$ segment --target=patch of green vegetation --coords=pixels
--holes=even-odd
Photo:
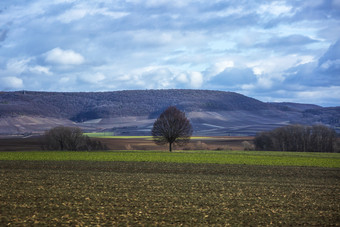
[[[91,137],[97,138],[108,137],[113,137],[114,135],[114,133],[112,132],[95,132],[91,133],[84,133],[84,135]]]
[[[340,168],[340,153],[312,153],[288,152],[236,151],[185,151],[171,152],[173,153],[162,151],[119,151],[97,152],[67,152],[55,151],[51,152],[33,151],[31,152],[0,152],[0,160],[23,160],[58,161],[80,160],[89,161],[114,161],[137,162],[153,162],[176,163],[204,163],[227,164],[263,165],[280,166],[310,166],[325,167]]]
[[[121,139],[152,139],[152,136],[115,136],[113,132],[97,132],[93,133],[84,133],[84,135],[86,135],[90,137],[97,138],[104,138]]]
[[[194,136],[190,138],[193,140],[209,140],[214,139],[212,140],[217,140],[220,138],[216,137],[210,137],[198,136]]]

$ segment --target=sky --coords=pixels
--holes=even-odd
[[[287,102],[310,103],[325,106],[340,106],[340,0],[298,0],[294,1],[246,0],[78,0],[0,0],[0,91],[32,90],[37,91],[108,91],[142,89],[205,89],[237,92],[267,102]]]

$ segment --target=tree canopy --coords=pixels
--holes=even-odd
[[[103,150],[107,149],[105,145],[98,141],[92,140],[87,136],[84,135],[81,129],[77,127],[72,127],[58,126],[45,132],[44,137],[43,143],[42,147],[46,150],[63,150],[61,151],[67,150],[71,151],[88,150]]]
[[[185,115],[185,113],[181,111],[174,106],[170,106],[162,113],[154,123],[152,130],[153,139],[156,144],[161,145],[169,144],[169,151],[172,152],[172,145],[175,144],[182,146],[189,142],[191,136],[193,131],[192,126],[190,122]]]

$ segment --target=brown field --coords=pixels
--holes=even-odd
[[[254,137],[229,137],[217,136],[215,137],[211,137],[208,139],[193,139],[187,146],[183,147],[175,147],[175,149],[205,150],[209,149],[212,150],[218,149],[223,150],[243,150],[242,142],[247,141],[251,142]],[[143,138],[99,138],[95,140],[99,140],[104,144],[111,150],[166,150],[169,148],[166,146],[158,146],[151,140]],[[26,138],[16,137],[11,137],[9,138],[0,138],[0,151],[18,151],[41,150],[41,137],[30,137]]]
[[[202,164],[191,164],[132,162],[40,161],[0,161],[0,226],[12,225],[17,226],[127,226],[209,226],[213,225],[222,226],[340,226],[340,169],[308,167],[292,167]]]

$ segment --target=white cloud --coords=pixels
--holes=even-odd
[[[178,74],[176,78],[178,82],[183,83],[188,83],[188,78],[186,74],[185,73],[181,73],[179,74]]]
[[[87,10],[85,9],[72,9],[67,11],[58,17],[59,20],[64,23],[70,23],[71,21],[78,20],[82,18],[87,14]]]
[[[76,1],[78,0],[54,0],[55,5],[56,4],[67,3],[71,3]]]
[[[236,89],[248,90],[250,95],[256,97],[256,92],[269,96],[279,87],[288,93],[290,88],[296,84],[305,85],[308,90],[312,80],[314,86],[338,86],[339,58],[325,58],[321,62],[320,57],[332,43],[339,39],[339,17],[336,15],[340,0],[331,0],[326,4],[323,0],[301,1],[274,0],[255,1],[250,0],[229,2],[221,0],[204,1],[182,0],[126,0],[120,1],[92,0],[52,0],[11,1],[7,0],[0,14],[0,28],[7,33],[0,38],[0,77],[14,77],[7,80],[7,84],[33,90],[54,90],[63,83],[63,89],[94,91],[103,89],[192,88],[213,89],[241,91]],[[332,47],[331,55],[339,51]],[[324,90],[320,90],[320,97]]]
[[[126,12],[115,11],[111,11],[107,8],[93,8],[93,6],[87,5],[79,5],[69,10],[58,16],[58,20],[64,23],[69,23],[73,21],[82,19],[83,18],[88,15],[91,16],[96,15],[100,15],[109,17],[112,19],[118,19],[126,16],[130,14]]]
[[[27,58],[25,59],[20,59],[22,60],[14,59],[10,59],[7,63],[7,72],[17,75],[22,73],[27,70],[28,66],[27,65],[31,59]]]
[[[38,65],[37,66],[31,67],[29,69],[31,72],[41,74],[47,74],[47,75],[51,74],[50,69],[47,67],[42,66]]]
[[[14,75],[19,75],[23,73],[29,72],[39,74],[51,74],[51,73],[48,67],[43,66],[39,65],[31,66],[34,59],[32,58],[28,58],[24,59],[19,59],[21,60],[15,59],[9,59],[6,65],[6,71],[4,72]]]
[[[281,2],[275,1],[269,4],[265,4],[260,6],[257,10],[257,14],[258,13],[262,15],[270,14],[274,16],[279,16],[283,14],[288,14],[291,12],[292,8],[291,6],[288,6],[283,3],[285,2]]]
[[[84,58],[81,54],[77,53],[72,50],[63,50],[58,47],[51,50],[46,53],[46,61],[50,63],[56,64],[67,65],[79,65],[83,63],[84,62]]]
[[[235,7],[232,7],[216,12],[210,14],[215,14],[211,16],[226,17],[235,15],[238,16],[243,15],[249,13],[243,8],[245,7],[239,6]]]
[[[313,103],[323,105],[335,105],[332,103],[337,103],[338,107],[339,106],[340,88],[340,86],[331,86],[329,87],[317,87],[312,89],[314,90],[307,90],[294,92],[295,97],[294,101],[298,100],[303,103]],[[325,103],[327,102],[327,99],[329,103]]]
[[[199,72],[191,72],[189,73],[190,81],[190,86],[193,88],[200,88],[202,86],[203,82],[203,75]]]
[[[209,80],[209,77],[215,76],[220,73],[224,71],[225,69],[234,67],[234,62],[230,60],[225,60],[223,61],[219,61],[207,69],[207,73],[206,73]]]
[[[63,77],[58,81],[61,83],[68,83],[70,80],[70,78],[68,77]]]
[[[190,1],[188,0],[185,1],[181,0],[126,0],[127,2],[135,4],[143,4],[148,7],[155,7],[166,6],[179,7],[183,7],[189,4]]]
[[[104,79],[105,81],[106,76],[104,74],[100,73],[96,72],[98,73],[93,74],[83,75],[79,76],[80,79],[85,82],[93,84],[97,84],[103,81]]]
[[[11,77],[8,77],[0,78],[1,83],[1,87],[6,90],[9,89],[18,89],[22,88],[24,84],[23,85],[23,80],[17,77],[13,77],[15,76]]]
[[[273,85],[273,80],[272,82],[271,78],[265,77],[259,77],[258,80],[257,87],[266,89],[270,89]]]
[[[288,69],[308,62],[312,62],[314,59],[310,56],[292,54],[290,55],[278,56],[274,56],[262,57],[262,59],[254,61],[247,63],[247,67],[252,68],[253,71],[255,75],[261,75],[265,74],[272,78],[282,79],[282,73]]]

